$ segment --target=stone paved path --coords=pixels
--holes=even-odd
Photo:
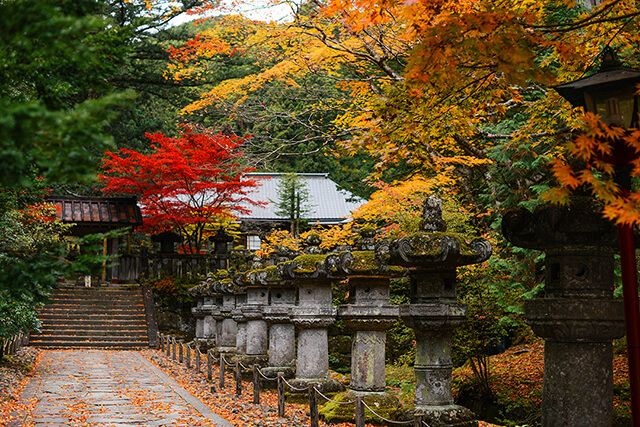
[[[209,426],[232,427],[232,424],[215,414],[205,405],[136,351],[70,350],[50,350],[45,353],[35,377],[30,381],[22,395],[22,400],[35,399],[37,403],[31,414],[25,414],[19,422],[11,426],[111,426]]]

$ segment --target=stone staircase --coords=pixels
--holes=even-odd
[[[42,309],[39,316],[42,322],[41,333],[32,332],[30,336],[30,345],[43,348],[92,348],[115,349],[137,349],[149,347],[148,326],[142,287],[133,285],[97,286],[87,288],[83,286],[60,286],[51,296],[51,302]]]

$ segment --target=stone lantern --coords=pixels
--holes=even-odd
[[[338,316],[353,332],[351,358],[351,380],[347,392],[333,397],[337,401],[355,401],[357,396],[361,396],[367,405],[375,409],[378,414],[388,419],[393,419],[402,413],[400,400],[394,395],[386,392],[385,361],[386,330],[399,318],[399,306],[390,304],[390,279],[405,276],[409,271],[405,268],[386,264],[389,248],[378,245],[379,253],[370,250],[341,253],[338,266],[348,278],[349,290],[349,303],[338,306]],[[329,422],[343,422],[353,419],[355,406],[327,405],[320,412]],[[367,242],[367,247],[375,247],[372,242]]]
[[[269,324],[269,360],[268,367],[262,370],[266,377],[276,377],[279,371],[284,374],[285,378],[292,378],[295,374],[296,355],[295,342],[295,326],[291,323],[290,313],[296,302],[295,286],[292,280],[285,280],[282,276],[282,263],[252,272],[250,279],[268,286],[269,292],[269,305],[264,308],[264,318]]]
[[[264,308],[268,303],[268,289],[266,285],[259,280],[256,280],[254,270],[236,275],[235,280],[236,284],[246,289],[246,303],[241,306],[240,310],[246,322],[246,330],[245,335],[246,347],[245,351],[246,355],[243,359],[243,364],[250,366],[257,364],[264,366],[267,361],[267,350],[268,328],[266,320],[264,318]]]
[[[214,317],[214,310],[217,309],[216,304],[215,291],[213,287],[214,279],[210,275],[200,285],[189,290],[188,294],[196,299],[197,303],[196,307],[192,307],[192,313],[196,319],[196,341],[207,346],[211,345],[215,342],[216,336],[216,320]]]
[[[515,246],[545,251],[545,290],[543,298],[525,300],[525,315],[534,332],[545,340],[542,415],[542,426],[611,426],[613,413],[613,355],[612,340],[623,336],[625,331],[623,301],[613,299],[614,281],[614,256],[618,243],[617,231],[614,225],[602,217],[602,207],[592,197],[575,197],[569,206],[542,205],[532,213],[526,210],[509,211],[503,218],[502,225],[504,235]]]
[[[226,255],[230,254],[229,253],[228,247],[230,243],[234,241],[234,238],[226,233],[223,229],[219,229],[214,236],[209,237],[209,241],[213,244],[213,253],[218,256],[218,264],[216,267],[219,269],[226,269],[228,268]]]
[[[553,88],[575,107],[582,107],[587,111],[597,115],[604,123],[620,131],[617,135],[611,135],[607,132],[595,138],[603,149],[594,149],[586,163],[604,161],[613,167],[612,175],[618,187],[618,197],[625,199],[627,203],[634,204],[631,194],[632,190],[632,172],[639,158],[638,150],[624,138],[640,125],[640,96],[637,91],[640,80],[640,70],[624,68],[613,49],[608,44],[601,53],[599,70],[595,74],[573,81],[564,83]],[[619,248],[624,308],[631,402],[632,420],[634,425],[640,425],[640,300],[638,296],[638,281],[635,238],[633,224],[623,222],[618,225]]]
[[[216,352],[224,354],[229,354],[234,353],[236,348],[237,326],[236,322],[232,319],[232,312],[235,308],[235,296],[233,291],[234,287],[233,283],[231,279],[225,279],[214,284],[214,288],[218,293],[221,303],[217,304],[213,311],[213,315],[217,322],[217,329]]]
[[[235,286],[233,294],[235,299],[235,308],[231,312],[231,318],[235,321],[237,329],[236,336],[236,346],[235,351],[237,356],[241,357],[246,355],[247,337],[247,319],[243,312],[243,308],[246,303],[247,297],[247,292],[245,287]]]
[[[161,233],[151,236],[151,240],[154,242],[160,243],[160,253],[167,254],[171,254],[176,253],[175,246],[176,244],[180,244],[183,240],[180,234],[170,231],[166,231]]]
[[[298,388],[303,388],[310,384],[315,384],[322,393],[344,391],[344,386],[340,382],[329,377],[328,346],[328,327],[335,322],[337,311],[332,304],[332,281],[344,278],[338,272],[336,264],[339,260],[337,255],[302,255],[297,257],[292,261],[284,263],[282,267],[282,275],[285,280],[294,280],[298,295],[298,304],[291,309],[291,321],[298,329],[298,340],[296,377],[291,383]]]
[[[415,403],[416,415],[421,416],[429,426],[458,426],[463,427],[478,426],[474,414],[466,408],[454,404],[451,389],[452,362],[451,355],[451,340],[455,328],[465,321],[467,310],[466,305],[457,303],[456,276],[457,267],[482,262],[488,259],[493,251],[490,244],[486,239],[476,239],[467,244],[461,235],[446,232],[446,224],[442,218],[441,200],[431,195],[425,202],[421,232],[390,242],[390,264],[410,267],[410,304],[400,306],[400,315],[404,322],[416,332],[416,345],[415,376],[416,380]]]

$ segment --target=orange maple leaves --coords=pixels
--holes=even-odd
[[[552,170],[561,187],[552,188],[544,197],[551,202],[568,203],[572,192],[580,188],[587,188],[604,203],[603,215],[619,224],[640,224],[640,191],[633,191],[629,188],[623,188],[615,175],[629,174],[633,177],[640,177],[640,129],[625,129],[615,126],[609,126],[600,121],[597,115],[587,112],[582,115],[583,125],[581,131],[567,147],[565,156],[552,160]]]

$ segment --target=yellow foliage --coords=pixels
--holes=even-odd
[[[602,126],[597,117],[575,111],[548,86],[583,76],[604,45],[615,45],[621,52],[638,50],[640,35],[633,17],[639,14],[636,0],[607,0],[589,10],[576,0],[403,0],[328,0],[316,9],[287,24],[256,22],[237,17],[226,19],[201,35],[198,43],[173,55],[175,61],[168,73],[174,80],[206,74],[206,60],[217,55],[230,55],[236,47],[240,54],[248,54],[259,71],[243,78],[227,80],[202,94],[200,99],[183,109],[184,113],[202,113],[208,106],[221,103],[229,106],[229,117],[246,101],[250,93],[274,82],[296,88],[305,78],[316,75],[334,78],[341,96],[313,103],[314,110],[335,112],[333,133],[351,135],[350,139],[339,138],[340,154],[370,153],[380,171],[392,165],[407,165],[423,174],[453,181],[453,170],[484,170],[490,163],[487,153],[496,147],[525,147],[514,155],[536,148],[550,146],[542,155],[556,160],[549,164],[561,185],[571,190],[586,185],[604,200],[618,200],[607,212],[610,216],[635,204],[620,203],[612,180],[613,166],[603,158],[612,153],[611,139],[624,139],[629,147],[640,148],[637,135],[630,138],[615,127]],[[498,122],[511,120],[516,115],[526,118],[514,128],[505,125],[505,135],[491,135],[487,129],[493,129]],[[558,128],[565,133],[581,128],[585,133],[566,146],[559,145]],[[554,24],[549,14],[563,5],[571,9],[572,18]],[[553,190],[548,200],[565,200],[566,192]],[[582,159],[580,169],[566,161],[571,158]],[[637,55],[626,54],[627,60],[640,65]],[[640,162],[632,164],[636,176],[640,170]],[[405,219],[406,225],[416,221]]]
[[[294,251],[300,251],[300,239],[296,238],[287,230],[277,230],[264,237],[262,244],[261,249],[255,252],[259,256],[267,256],[276,251],[282,248],[288,249]]]
[[[320,245],[321,249],[328,251],[335,249],[336,247],[345,245],[350,246],[354,246],[358,236],[354,231],[352,222],[340,225],[336,225],[328,227],[318,227],[301,234],[300,238],[303,242],[310,234],[316,234],[320,237],[322,241]]]
[[[455,180],[444,174],[432,178],[415,177],[409,180],[389,185],[380,182],[376,184],[380,189],[371,196],[370,201],[356,210],[352,215],[356,221],[373,224],[377,228],[382,229],[383,234],[394,235],[402,235],[419,230],[425,200],[430,195],[435,195],[441,198],[443,205],[443,217],[448,224],[452,231],[466,233],[470,231],[468,227],[469,215],[456,198]]]

